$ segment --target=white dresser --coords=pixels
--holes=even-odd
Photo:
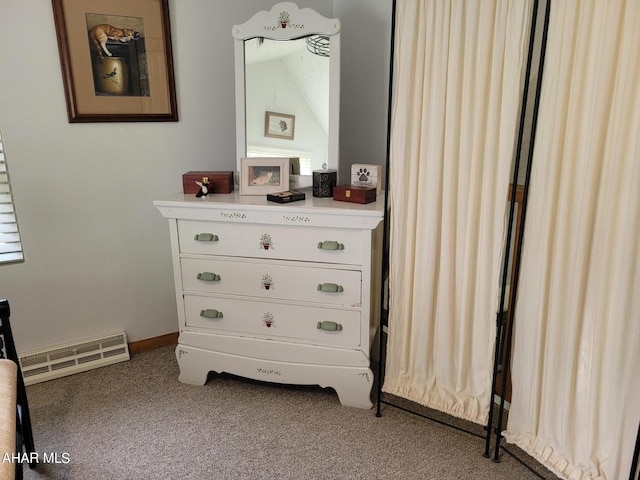
[[[306,200],[282,205],[266,201],[265,196],[240,196],[236,193],[211,195],[205,200],[181,193],[153,203],[169,221],[180,335],[176,353],[180,369],[179,381],[203,386],[210,371],[224,372],[258,380],[288,384],[318,385],[335,389],[342,405],[364,408],[372,408],[370,396],[373,379],[369,356],[372,341],[378,321],[380,282],[383,197],[374,203],[363,205],[334,201],[330,198],[314,198],[308,190]]]

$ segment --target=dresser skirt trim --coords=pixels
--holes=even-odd
[[[205,385],[209,372],[228,373],[261,381],[297,385],[318,385],[324,388],[330,387],[335,390],[342,405],[352,407],[367,409],[372,408],[371,393],[374,377],[369,367],[320,365],[316,364],[277,361],[209,350],[178,344],[176,354],[180,370],[179,380],[184,383],[195,385]]]

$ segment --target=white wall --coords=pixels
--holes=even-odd
[[[0,266],[0,297],[10,300],[12,325],[17,346],[20,353],[117,331],[126,331],[130,342],[177,331],[177,322],[167,222],[152,205],[152,200],[180,190],[182,173],[196,169],[235,170],[235,121],[232,25],[242,23],[259,10],[269,10],[275,1],[173,0],[170,5],[179,116],[180,122],[68,124],[50,0],[0,0],[0,119],[26,259],[24,263]],[[311,7],[328,16],[343,14],[343,78],[342,153],[359,157],[342,164],[358,161],[384,162],[384,148],[374,136],[386,137],[386,96],[388,53],[368,50],[368,41],[356,37],[382,34],[390,20],[391,0],[299,0],[299,7]],[[350,108],[362,109],[361,113],[344,111]]]
[[[267,62],[260,62],[246,65],[245,72],[246,106],[246,128],[247,144],[256,147],[266,147],[308,152],[320,169],[322,163],[327,162],[327,150],[328,140],[327,133],[314,114],[283,61],[280,59]],[[281,112],[295,115],[294,140],[265,137],[265,111]]]

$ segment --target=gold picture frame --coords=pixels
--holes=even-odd
[[[87,2],[83,0],[52,0],[65,94],[69,122],[121,122],[178,121],[168,4],[168,0],[103,0],[99,2]]]

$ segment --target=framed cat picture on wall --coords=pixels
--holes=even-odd
[[[98,2],[88,2],[84,0],[52,0],[53,9],[69,122],[105,122],[178,121],[168,5],[168,0],[102,0]]]
[[[289,190],[289,158],[271,157],[249,157],[241,159],[240,184],[240,195],[264,195]]]

